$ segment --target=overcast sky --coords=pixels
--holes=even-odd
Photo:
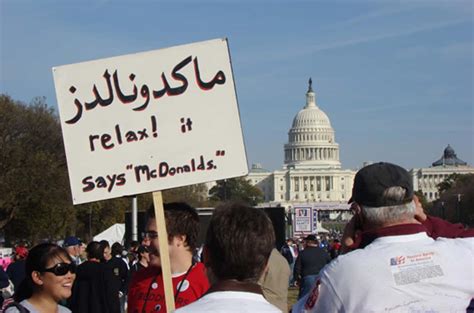
[[[0,93],[5,93],[17,100],[28,102],[36,96],[45,96],[50,106],[57,107],[51,68],[55,66],[161,48],[215,38],[227,37],[229,41],[244,136],[249,164],[260,163],[270,171],[283,166],[283,146],[288,140],[288,132],[294,117],[304,106],[308,78],[312,77],[318,105],[330,118],[340,149],[343,168],[357,168],[365,161],[390,161],[408,168],[428,166],[441,157],[444,148],[450,143],[460,158],[472,165],[474,161],[474,102],[473,87],[474,59],[474,1],[296,1],[52,1],[0,0],[1,24],[1,62]]]

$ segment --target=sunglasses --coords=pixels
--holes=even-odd
[[[142,238],[145,238],[154,239],[158,238],[158,233],[155,231],[146,231],[141,233]]]
[[[69,272],[74,273],[72,274],[76,273],[76,264],[72,263],[59,263],[54,266],[53,267],[42,270],[42,272],[50,272],[57,276],[63,276],[67,274]]]

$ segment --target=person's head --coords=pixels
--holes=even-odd
[[[199,230],[199,217],[197,211],[186,203],[178,202],[164,204],[164,212],[166,225],[166,229],[168,236],[169,252],[171,263],[175,257],[176,259],[182,256],[191,258],[196,247]],[[148,210],[147,215],[148,216],[144,237],[150,240],[149,248],[150,256],[150,264],[156,266],[160,266],[159,253],[159,247],[155,213],[153,203]]]
[[[204,250],[204,258],[206,266],[211,270],[213,276],[218,280],[235,279],[239,281],[253,282],[257,282],[265,270],[270,255],[272,250],[275,246],[275,236],[272,223],[265,213],[260,210],[242,205],[236,204],[231,204],[216,208],[211,218],[206,236]]]
[[[361,218],[362,223],[365,228],[374,228],[398,224],[408,222],[417,222],[414,218],[416,208],[413,199],[414,194],[413,191],[412,179],[407,171],[401,167],[393,164],[382,162],[363,167],[355,176],[351,200],[355,209]]]
[[[80,250],[79,257],[82,259],[86,259],[87,257],[86,250],[86,246],[88,246],[84,243],[82,241],[79,247],[79,252]]]
[[[142,262],[149,263],[150,259],[149,252],[148,248],[145,246],[139,246],[137,249],[138,260]]]
[[[17,246],[15,249],[14,259],[17,261],[19,260],[23,260],[27,258],[28,254],[29,253],[27,248],[23,246]]]
[[[137,241],[135,240],[130,243],[130,245],[129,252],[132,253],[136,253],[138,248],[140,245],[141,244]]]
[[[106,262],[110,260],[112,258],[112,254],[109,242],[106,240],[102,240],[101,239],[100,244],[103,250],[103,254],[102,261]]]
[[[120,243],[116,242],[113,245],[112,243],[111,252],[112,256],[116,256],[121,257],[122,255],[123,247]]]
[[[70,256],[74,257],[74,258],[79,256],[80,254],[80,242],[78,238],[73,236],[67,236],[64,241],[63,246],[66,250]]]
[[[97,241],[93,241],[88,244],[86,248],[87,258],[90,261],[94,261],[99,262],[103,259],[104,255],[104,249],[102,245],[98,242]]]
[[[306,247],[307,246],[318,246],[319,244],[317,236],[313,235],[315,234],[310,234],[304,239]]]
[[[69,298],[71,295],[72,285],[75,278],[75,273],[76,267],[67,251],[63,248],[55,244],[49,243],[42,243],[32,248],[29,253],[25,263],[25,277],[14,296],[16,301],[20,301],[27,299],[36,294],[46,298],[54,300],[56,302]]]

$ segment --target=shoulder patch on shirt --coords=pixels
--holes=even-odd
[[[317,279],[316,284],[313,288],[305,304],[305,310],[309,310],[313,308],[319,296],[319,287],[321,283],[321,279]]]

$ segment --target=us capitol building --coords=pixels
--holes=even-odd
[[[349,210],[347,203],[351,196],[354,177],[357,171],[346,169],[342,169],[339,157],[339,146],[335,140],[335,132],[328,117],[318,106],[316,100],[316,95],[312,88],[312,82],[310,78],[305,107],[297,113],[293,120],[292,126],[288,133],[288,143],[284,145],[284,162],[283,169],[271,172],[262,168],[260,164],[253,164],[247,178],[251,184],[258,187],[264,193],[264,203],[258,206],[270,207],[275,206],[285,207],[288,211],[299,205],[310,204],[319,210]],[[440,160],[434,162],[431,167],[423,168],[416,168],[409,170],[413,180],[414,190],[421,190],[429,202],[439,198],[437,185],[452,173],[465,174],[474,173],[474,168],[458,158],[453,148],[448,145]]]
[[[284,145],[284,169],[271,172],[263,169],[258,163],[253,165],[247,178],[252,185],[256,186],[263,191],[265,206],[282,206],[288,209],[299,203],[319,203],[342,209],[348,209],[347,202],[351,195],[353,181],[356,171],[342,169],[339,157],[339,146],[335,139],[335,132],[328,117],[318,106],[316,100],[316,95],[312,88],[312,82],[310,78],[305,107],[297,113],[293,120],[292,126],[288,134],[288,143]]]

